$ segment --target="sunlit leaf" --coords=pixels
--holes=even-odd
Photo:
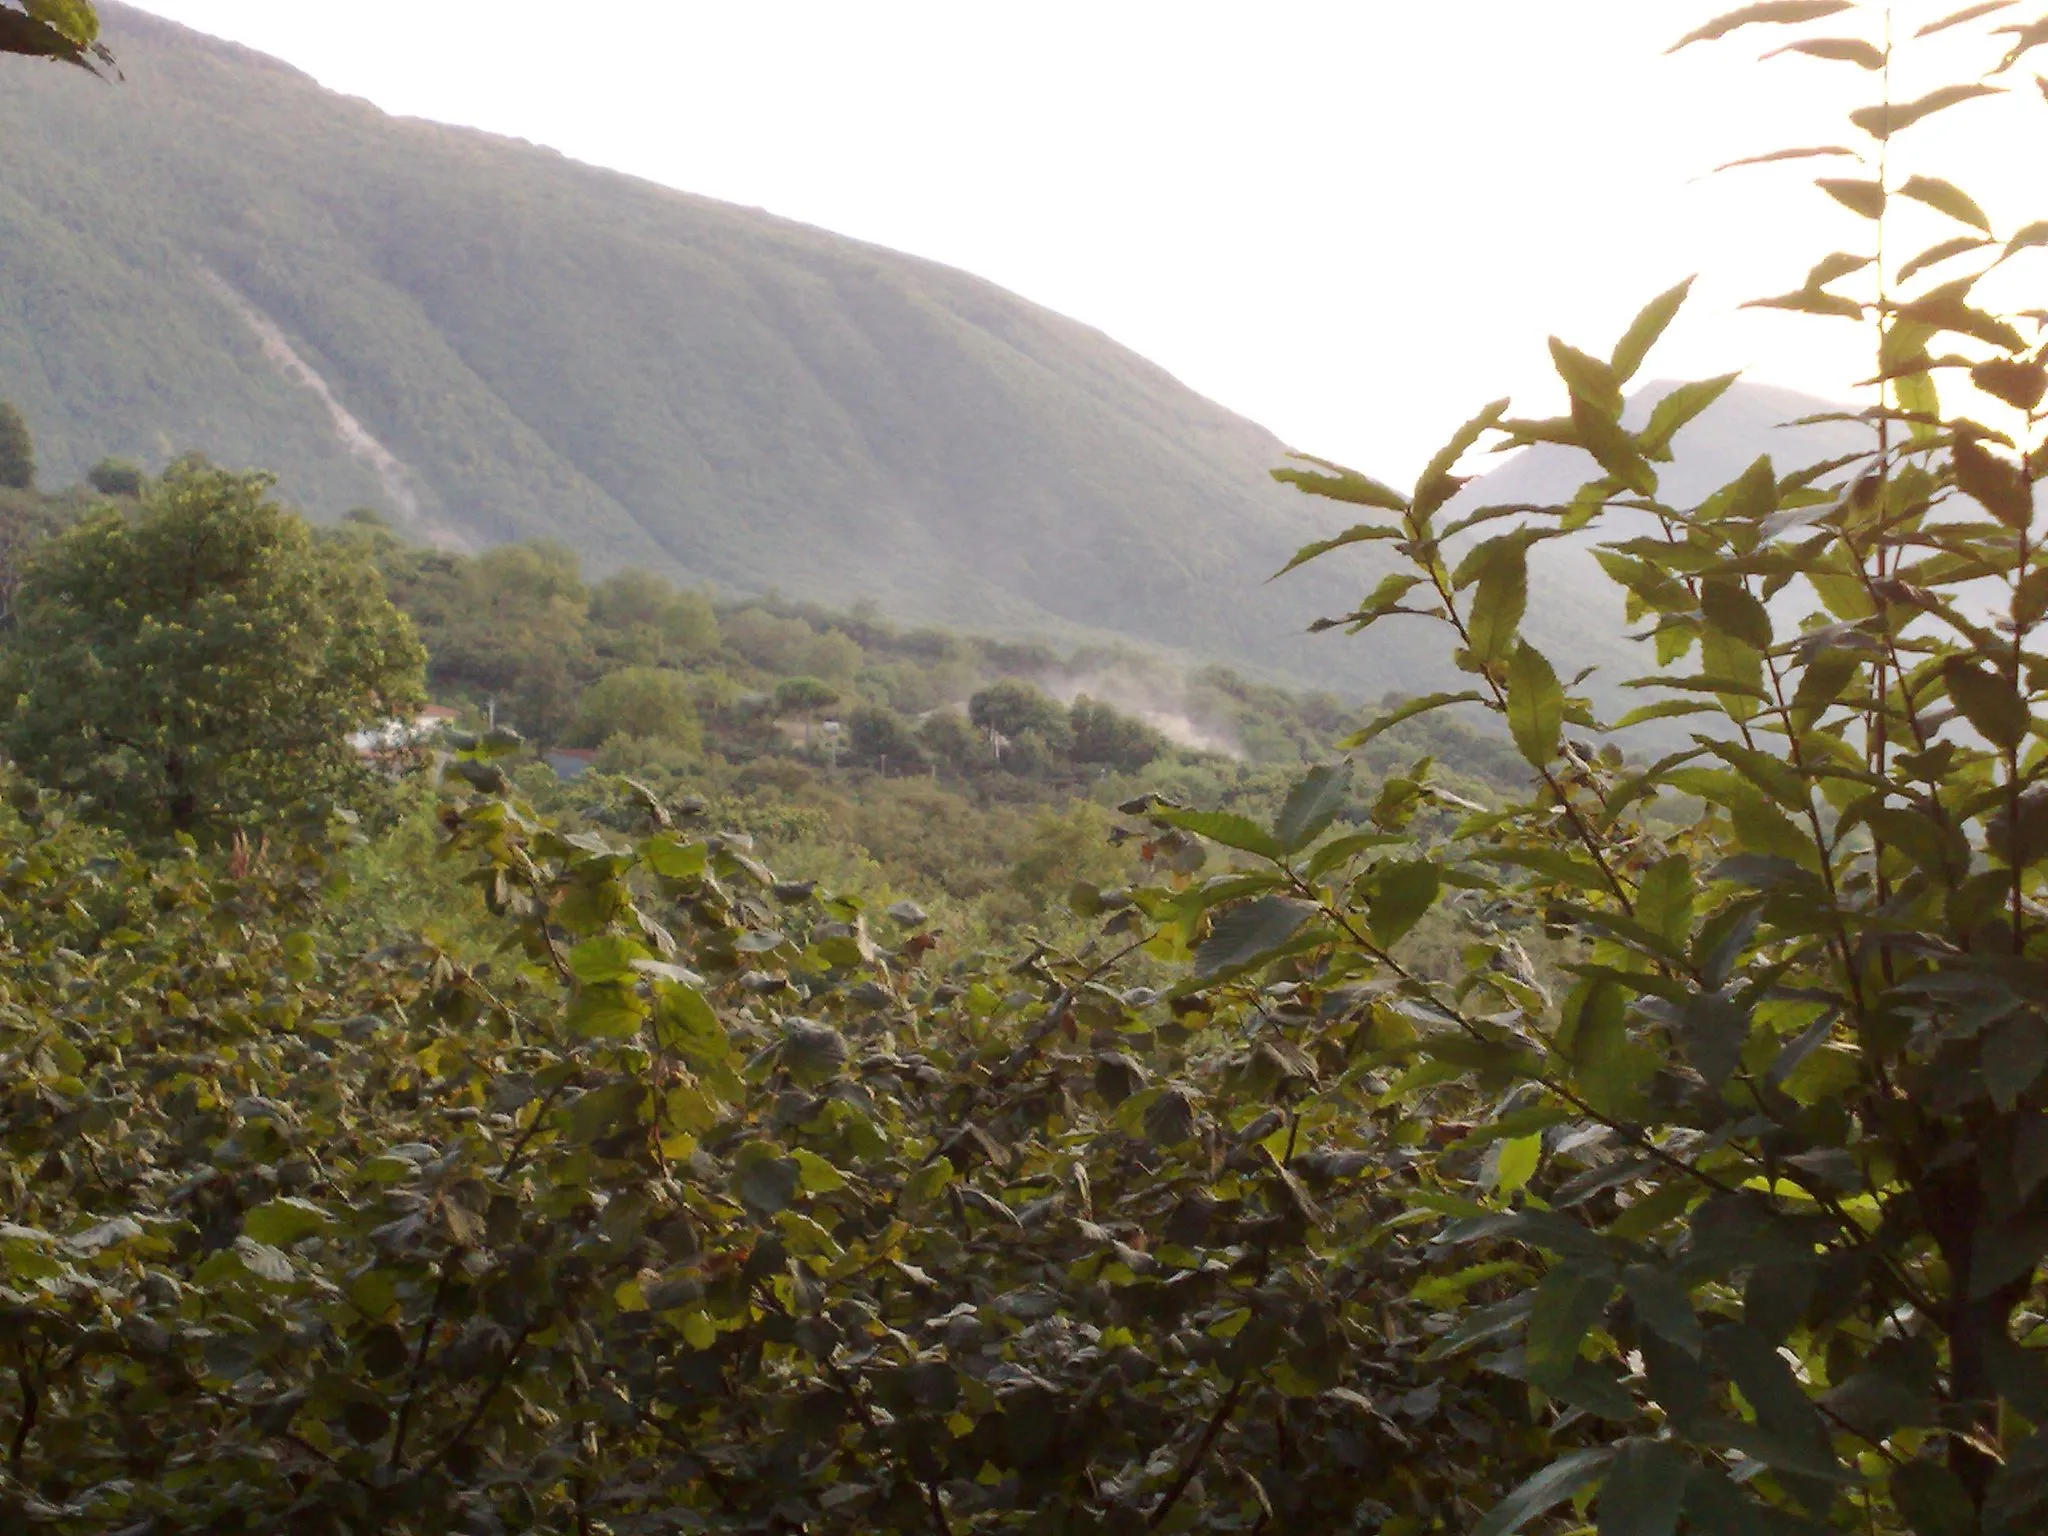
[[[1653,300],[1639,313],[1615,348],[1611,361],[1612,375],[1624,385],[1638,372],[1650,352],[1683,307],[1695,280],[1688,278]]]
[[[1880,71],[1886,66],[1886,56],[1883,50],[1863,39],[1835,37],[1802,39],[1766,53],[1763,57],[1767,59],[1793,53],[1831,61],[1851,63],[1869,71]]]
[[[1981,0],[1981,3],[1973,4],[1923,26],[1913,35],[1917,38],[1925,38],[1968,22],[2013,7],[2019,0]]]
[[[1821,18],[1854,8],[1854,0],[1761,0],[1723,14],[1697,28],[1683,37],[1667,51],[1674,53],[1696,42],[1717,40],[1740,28],[1755,24],[1793,24]]]
[[[2001,88],[1978,83],[1945,86],[1909,103],[1883,103],[1853,111],[1848,115],[1855,125],[1879,140],[1887,139],[1927,117],[1968,101],[2002,93]]]
[[[1988,238],[1991,230],[1989,218],[1972,198],[1948,181],[1917,175],[1910,178],[1896,189],[1896,195],[1913,199],[1984,232]]]

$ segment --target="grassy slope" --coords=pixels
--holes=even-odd
[[[207,274],[266,317],[406,469],[419,503],[418,531],[453,531],[472,543],[554,534],[601,570],[632,563],[742,591],[770,587],[841,604],[866,594],[901,617],[1076,636],[1104,631],[1368,695],[1436,686],[1447,676],[1433,636],[1389,627],[1366,643],[1304,638],[1306,619],[1347,607],[1373,579],[1370,554],[1260,585],[1297,545],[1348,522],[1340,510],[1267,483],[1283,446],[1099,334],[961,273],[767,216],[594,170],[525,144],[383,115],[259,56],[113,5],[107,23],[129,79],[103,88],[72,72],[10,63],[0,93],[0,245],[11,257],[0,293],[0,393],[25,407],[55,480],[110,452],[155,461],[186,447],[282,471],[286,492],[320,516],[394,499],[342,443],[314,392],[285,380]],[[1538,592],[1532,624],[1548,642],[1607,659],[1611,635]]]

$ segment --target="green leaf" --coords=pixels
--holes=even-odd
[[[1280,813],[1274,830],[1278,842],[1288,854],[1300,852],[1325,831],[1348,802],[1352,792],[1352,773],[1350,763],[1314,767],[1291,791]]]
[[[1717,402],[1737,380],[1739,375],[1731,373],[1707,380],[1681,384],[1658,400],[1638,441],[1644,454],[1660,459],[1668,454],[1672,441],[1678,432]]]
[[[1223,846],[1279,861],[1290,851],[1282,842],[1247,817],[1228,812],[1163,809],[1154,813],[1157,820]]]
[[[1996,456],[1972,438],[1958,436],[1951,455],[1958,488],[1988,510],[2005,526],[2019,531],[2027,527],[2033,514],[2033,487],[2024,470]]]
[[[1406,701],[1389,713],[1375,718],[1370,725],[1337,743],[1340,750],[1352,750],[1366,745],[1385,732],[1421,715],[1453,705],[1485,702],[1482,694],[1468,691],[1456,693],[1436,693]]]
[[[1494,1191],[1504,1199],[1525,1189],[1540,1165],[1543,1146],[1541,1133],[1510,1139],[1499,1143],[1495,1166]]]
[[[294,1278],[294,1272],[287,1256],[275,1247],[245,1235],[235,1239],[232,1251],[249,1274],[274,1284],[290,1284]]]
[[[1467,623],[1473,654],[1483,663],[1500,659],[1514,640],[1528,603],[1527,541],[1511,535],[1490,542],[1473,553],[1479,576]]]
[[[1296,452],[1288,457],[1316,466],[1321,473],[1283,468],[1271,471],[1274,479],[1322,498],[1401,513],[1409,511],[1409,500],[1391,487],[1336,463]]]
[[[744,1148],[732,1185],[733,1192],[756,1216],[772,1216],[788,1207],[801,1187],[802,1169],[794,1159],[775,1156],[768,1143],[751,1142]]]
[[[1696,884],[1690,858],[1677,853],[1659,862],[1642,878],[1636,900],[1637,920],[1668,940],[1682,953],[1691,931]]]
[[[1770,650],[1773,636],[1771,621],[1763,604],[1736,578],[1709,577],[1701,583],[1701,610],[1704,621],[1712,631],[1732,637],[1760,652]]]
[[[568,955],[568,968],[578,981],[588,986],[620,982],[634,977],[636,963],[653,958],[651,950],[636,942],[619,936],[599,936],[584,941],[573,948]]]
[[[1615,348],[1611,362],[1611,374],[1624,385],[1638,372],[1649,353],[1683,307],[1695,279],[1688,278],[1654,299],[1639,313]]]
[[[1918,201],[1958,221],[1980,230],[1988,237],[1992,227],[1988,217],[1974,199],[1947,180],[1915,175],[1896,189],[1896,195]],[[1908,274],[1902,270],[1901,279]]]
[[[1853,8],[1853,0],[1761,0],[1716,17],[1683,37],[1666,52],[1674,53],[1696,42],[1717,40],[1740,28],[1756,24],[1793,24],[1818,19]]]
[[[1675,1536],[1681,1511],[1681,1493],[1687,1465],[1673,1446],[1666,1442],[1633,1439],[1623,1443],[1602,1484],[1597,1505],[1597,1536]]]
[[[306,1238],[331,1230],[335,1219],[322,1207],[312,1202],[296,1198],[280,1198],[249,1210],[244,1217],[244,1232],[258,1242],[284,1249]]]
[[[806,1194],[817,1195],[836,1192],[847,1187],[848,1181],[844,1173],[825,1158],[805,1149],[795,1149],[792,1156],[798,1168],[801,1187]]]
[[[1948,1468],[1929,1461],[1911,1461],[1894,1469],[1889,1483],[1892,1500],[1917,1536],[1974,1536],[1979,1529],[1976,1511],[1966,1488]]]
[[[1482,436],[1500,422],[1510,404],[1508,399],[1493,402],[1461,426],[1446,445],[1434,456],[1417,482],[1413,505],[1417,520],[1426,520],[1457,494],[1465,482],[1453,474],[1458,463],[1478,442]]]
[[[1595,1481],[1616,1454],[1610,1447],[1579,1450],[1557,1460],[1515,1489],[1474,1528],[1473,1536],[1512,1536],[1532,1520],[1573,1497]]]
[[[1337,838],[1318,848],[1302,870],[1303,879],[1315,881],[1362,853],[1385,847],[1407,844],[1410,840],[1406,835],[1374,832],[1360,832]]]
[[[1945,657],[1941,670],[1950,698],[1970,724],[1994,745],[2008,751],[2017,749],[2025,740],[2031,725],[2029,707],[2007,678],[1962,656]]]
[[[1197,978],[1209,979],[1227,971],[1239,971],[1281,948],[1305,926],[1317,909],[1312,904],[1287,898],[1267,897],[1231,909],[1215,919],[1209,936],[1196,951],[1194,968]]]
[[[1566,1264],[1552,1269],[1536,1289],[1525,1341],[1526,1364],[1531,1381],[1545,1388],[1568,1377],[1580,1358],[1581,1343],[1604,1310],[1615,1287],[1611,1273],[1595,1273]]]
[[[56,31],[73,44],[86,48],[98,40],[100,25],[93,6],[86,0],[22,0],[23,8],[29,16]]]
[[[1548,343],[1554,367],[1573,395],[1587,402],[1609,417],[1618,417],[1622,412],[1624,401],[1618,367],[1576,349],[1552,335]]]
[[[1393,526],[1360,524],[1354,526],[1331,538],[1313,542],[1304,546],[1277,572],[1267,580],[1276,580],[1301,566],[1337,549],[1363,542],[1398,539],[1404,536],[1403,530]],[[1286,479],[1289,472],[1276,472],[1276,478]],[[1293,483],[1302,483],[1303,477],[1296,476]]]
[[[1438,899],[1442,884],[1439,866],[1426,861],[1399,861],[1376,867],[1372,880],[1369,907],[1370,926],[1374,942],[1382,949],[1390,948],[1413,929]]]
[[[781,1064],[794,1080],[806,1086],[817,1086],[839,1075],[849,1058],[850,1048],[844,1035],[829,1025],[800,1018],[784,1020],[780,1059]]]
[[[583,986],[571,1004],[564,1020],[565,1027],[578,1037],[599,1039],[626,1039],[637,1033],[644,1021],[645,1011],[639,999],[629,991],[612,984]]]
[[[1565,695],[1549,660],[1526,642],[1519,644],[1508,665],[1506,683],[1508,693],[1507,714],[1512,736],[1525,759],[1539,769],[1547,768],[1557,754],[1565,715]]]

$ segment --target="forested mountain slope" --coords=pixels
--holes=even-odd
[[[122,7],[105,8],[126,83],[101,87],[73,72],[10,62],[0,83],[0,397],[17,399],[34,427],[50,482],[113,453],[155,464],[186,448],[282,473],[285,493],[322,517],[374,504],[422,534],[469,547],[540,535],[561,538],[599,571],[630,563],[741,592],[770,588],[835,603],[869,596],[898,617],[1048,633],[1103,631],[1369,695],[1437,685],[1448,674],[1423,637],[1389,625],[1364,644],[1307,638],[1307,620],[1348,608],[1373,581],[1372,555],[1354,554],[1263,585],[1296,546],[1341,527],[1341,510],[1269,483],[1284,445],[1098,333],[964,274],[786,221],[583,166],[531,145],[382,114],[273,61]],[[1545,642],[1586,661],[1611,659],[1611,631],[1536,593]]]

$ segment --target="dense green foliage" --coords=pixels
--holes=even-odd
[[[43,782],[92,801],[100,815],[148,835],[180,833],[219,838],[288,806],[319,798],[346,800],[367,776],[347,738],[350,733],[418,708],[424,660],[410,626],[387,599],[372,564],[353,550],[318,548],[305,524],[267,499],[270,481],[184,462],[172,468],[133,520],[111,510],[41,545],[24,567],[0,686],[11,700],[4,737],[10,758]]]
[[[597,699],[659,723],[645,777],[562,785],[507,731],[459,735],[418,813],[389,830],[147,857],[24,780],[0,831],[0,1521],[57,1536],[121,1531],[918,1533],[1369,1532],[1379,1536],[2031,1536],[2048,1514],[2048,597],[2037,486],[2048,477],[2048,319],[1991,307],[1998,279],[2039,269],[2048,223],[1997,229],[1958,185],[1913,166],[1917,124],[2000,88],[2048,35],[1979,5],[1942,27],[1989,48],[1986,77],[1896,101],[1890,13],[1840,0],[1766,0],[1686,39],[1845,15],[1869,35],[1795,36],[1793,51],[1873,74],[1874,179],[1819,183],[1863,223],[1864,254],[1829,255],[1778,305],[1869,325],[1880,374],[1855,453],[1796,465],[1765,458],[1701,498],[1667,499],[1672,435],[1730,383],[1683,385],[1631,420],[1624,391],[1687,296],[1666,293],[1604,355],[1553,344],[1568,416],[1476,416],[1406,492],[1329,464],[1287,476],[1374,518],[1298,557],[1383,541],[1406,565],[1344,624],[1440,631],[1464,688],[1389,706],[1343,742],[1356,760],[1287,768],[1285,794],[1251,791],[1256,765],[1163,749],[1136,719],[1038,689],[1073,659],[778,602],[718,607],[642,583],[595,599],[562,550],[513,547],[471,561],[404,548],[365,522],[333,545],[337,561],[374,553],[435,643],[444,687],[497,688],[573,722]],[[990,945],[865,877],[779,878],[737,815],[773,820],[759,785],[802,782],[800,798],[949,794],[979,815],[1089,789],[1116,754],[1141,755],[1156,792],[1068,805],[1112,850],[1051,840],[1036,879],[1068,888]],[[1534,549],[1592,539],[1655,664],[1635,719],[1608,721],[1525,629]],[[1460,510],[1471,453],[1504,442],[1573,450],[1590,479],[1550,505]],[[1519,769],[1465,782],[1384,759],[1459,708],[1496,715]],[[1319,706],[1211,677],[1281,741]],[[1659,720],[1697,730],[1667,757],[1631,762],[1613,738]],[[1978,229],[1894,263],[1921,213]],[[939,782],[884,768],[913,741]]]
[[[35,488],[37,473],[32,436],[19,410],[11,403],[0,400],[0,489],[31,490]]]

